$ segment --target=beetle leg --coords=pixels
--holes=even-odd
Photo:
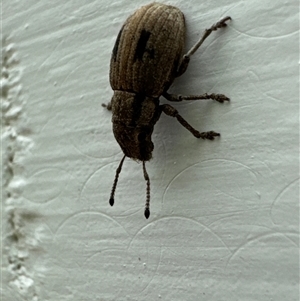
[[[200,132],[198,131],[189,124],[178,112],[175,108],[167,104],[166,104],[159,106],[163,109],[162,110],[166,115],[174,117],[179,121],[179,123],[192,133],[196,138],[199,138],[213,140],[215,136],[220,136],[220,134],[213,131],[204,132]]]
[[[224,95],[222,94],[214,94],[216,93],[208,94],[206,93],[202,95],[191,95],[187,96],[172,94],[170,94],[166,92],[164,92],[163,95],[167,100],[175,102],[179,102],[185,100],[191,100],[210,99],[215,100],[221,103],[222,103],[225,101],[229,101],[230,99]]]
[[[188,66],[190,59],[191,55],[193,55],[195,53],[205,40],[212,32],[213,31],[215,31],[220,28],[225,27],[227,26],[226,21],[231,20],[231,17],[227,16],[228,17],[225,17],[218,22],[214,24],[208,29],[205,30],[200,40],[185,54],[184,54],[181,62],[177,71],[176,77],[177,77],[183,74],[186,70]]]

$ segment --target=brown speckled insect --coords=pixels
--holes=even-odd
[[[213,31],[226,26],[226,21],[230,20],[230,17],[225,17],[205,31],[202,37],[187,53],[183,55],[185,40],[185,23],[183,14],[177,7],[156,3],[152,3],[139,9],[127,19],[119,33],[113,49],[110,66],[110,83],[114,93],[111,103],[107,105],[107,109],[112,109],[112,119],[114,135],[122,150],[124,155],[117,169],[109,202],[112,207],[114,203],[114,196],[118,179],[125,157],[131,158],[142,162],[144,177],[147,184],[145,210],[144,214],[147,219],[150,215],[150,181],[145,166],[145,162],[151,159],[154,146],[151,140],[153,129],[162,112],[175,118],[197,138],[213,140],[215,136],[221,135],[213,131],[200,132],[195,129],[180,115],[176,109],[167,104],[159,105],[159,96],[164,96],[167,100],[176,102],[184,100],[212,99],[222,103],[230,99],[221,94],[210,94],[183,96],[171,94],[167,92],[174,79],[185,72],[191,57]]]

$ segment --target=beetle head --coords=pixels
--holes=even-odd
[[[153,126],[142,126],[132,127],[119,123],[114,123],[113,128],[114,134],[116,139],[124,153],[128,157],[137,160],[144,161],[149,161],[152,157],[152,153],[154,146],[151,140],[151,136],[153,131]]]

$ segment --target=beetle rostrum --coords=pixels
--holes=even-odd
[[[222,94],[214,94],[192,95],[186,96],[171,94],[167,92],[174,79],[186,71],[191,57],[213,31],[226,26],[226,22],[232,19],[227,16],[204,31],[203,36],[187,53],[183,54],[185,42],[185,22],[183,13],[176,7],[159,3],[152,3],[140,8],[126,20],[119,33],[113,49],[110,65],[110,83],[114,93],[111,102],[106,107],[112,110],[113,133],[122,150],[124,155],[117,169],[109,202],[112,207],[114,203],[114,196],[119,176],[126,156],[142,162],[144,177],[147,185],[146,192],[145,217],[150,218],[150,181],[144,162],[151,160],[154,147],[151,138],[154,126],[163,111],[168,116],[174,117],[189,131],[197,138],[212,140],[221,134],[212,131],[200,132],[191,126],[178,112],[175,108],[167,104],[160,105],[158,97],[162,96],[168,100],[176,102],[185,100],[212,99],[222,103],[230,99]]]

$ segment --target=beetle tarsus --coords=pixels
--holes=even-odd
[[[198,134],[200,135],[196,138],[208,139],[209,140],[214,140],[214,138],[220,136],[220,133],[218,133],[213,131],[209,131],[207,132],[202,132]]]
[[[216,23],[211,27],[211,30],[217,30],[219,28],[225,27],[227,26],[226,21],[232,20],[230,16],[227,16],[225,17]]]
[[[221,103],[224,103],[226,101],[231,101],[229,100],[231,99],[226,96],[222,94],[216,94],[212,93],[214,94],[210,94],[210,98],[215,100]]]

